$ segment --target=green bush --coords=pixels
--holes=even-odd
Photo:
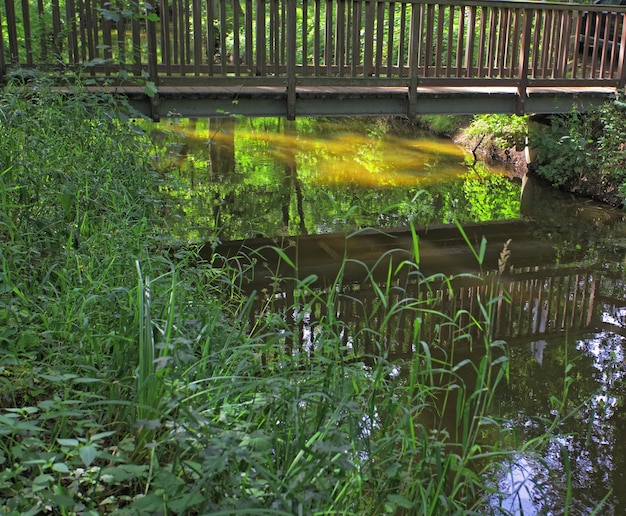
[[[451,137],[467,124],[468,118],[467,116],[455,115],[424,115],[419,117],[419,123],[430,132],[438,136]]]
[[[618,100],[582,114],[572,113],[568,115],[552,116],[550,127],[532,137],[530,144],[538,150],[538,168],[537,173],[557,186],[564,186],[578,190],[584,185],[588,191],[582,193],[590,193],[608,191],[619,191],[622,198],[626,198],[626,156],[624,144],[626,140],[626,104]]]
[[[505,150],[515,147],[524,147],[528,133],[528,116],[506,115],[497,115],[475,115],[466,131],[467,136],[475,138],[481,138],[486,137],[498,147]]]

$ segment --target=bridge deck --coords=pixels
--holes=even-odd
[[[432,114],[516,113],[522,100],[516,87],[485,87],[435,86],[419,88],[413,102],[405,87],[296,86],[294,116],[408,116]],[[221,117],[233,115],[289,117],[288,92],[285,86],[209,86],[197,84],[180,86],[170,85],[161,86],[157,97],[149,98],[141,86],[89,87],[90,91],[112,93],[126,97],[137,110],[146,116],[157,118],[175,114],[185,117]],[[617,89],[609,87],[527,87],[522,111],[533,114],[550,113],[567,113],[573,110],[584,111],[617,96]]]

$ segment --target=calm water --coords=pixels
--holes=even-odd
[[[574,414],[552,431],[557,436],[541,458],[521,455],[513,458],[512,474],[499,486],[512,493],[510,499],[494,502],[516,514],[562,514],[568,494],[565,487],[570,474],[573,488],[570,514],[587,514],[607,496],[601,514],[626,514],[626,492],[622,487],[626,473],[625,346],[626,340],[626,222],[624,212],[558,192],[531,180],[524,183],[509,179],[507,170],[467,164],[469,156],[451,142],[434,139],[399,121],[303,120],[292,123],[274,119],[240,120],[204,120],[161,123],[153,132],[160,160],[180,201],[181,210],[168,216],[175,231],[183,240],[224,242],[243,238],[305,235],[315,245],[328,250],[329,234],[369,227],[388,229],[406,226],[410,219],[419,227],[450,222],[527,221],[531,229],[522,239],[513,222],[510,230],[514,245],[508,277],[512,303],[499,314],[499,332],[510,345],[511,381],[498,391],[494,415],[510,420],[520,441],[529,440],[550,430],[565,385],[569,386],[566,407]],[[440,247],[433,254],[433,264],[451,263],[462,269],[473,260],[471,253]]]

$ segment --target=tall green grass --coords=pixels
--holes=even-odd
[[[317,286],[316,278],[278,277],[267,290],[245,294],[240,288],[247,265],[232,261],[220,266],[199,262],[197,254],[171,240],[160,213],[168,199],[159,195],[162,178],[150,169],[148,143],[108,100],[78,93],[70,99],[39,84],[7,87],[0,99],[0,295],[0,509],[11,514],[101,514],[475,514],[502,513],[490,501],[509,450],[497,446],[505,426],[489,416],[493,393],[508,376],[506,345],[491,338],[491,308],[500,291],[483,300],[478,314],[438,312],[433,293],[452,289],[455,278],[420,273],[419,242],[415,232],[412,253],[401,260],[384,255],[374,267],[359,262],[366,280],[359,288],[373,291],[373,301],[365,301],[355,286],[344,280],[344,268],[325,289]],[[423,328],[433,321],[453,336],[449,342],[423,340]],[[347,303],[360,313],[358,324],[342,317]],[[296,285],[288,302],[279,287],[287,282]]]

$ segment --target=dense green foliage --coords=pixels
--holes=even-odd
[[[494,114],[496,115],[478,115],[474,116],[466,131],[467,135],[474,138],[485,138],[493,144],[504,150],[525,145],[527,134],[528,136],[528,116],[523,116]]]
[[[491,339],[490,299],[498,293],[496,284],[472,317],[465,311],[434,315],[430,296],[414,297],[405,282],[446,291],[454,279],[437,274],[425,277],[419,269],[419,240],[415,238],[412,258],[385,270],[386,283],[370,282],[376,301],[362,305],[362,324],[356,331],[339,317],[340,300],[359,303],[358,294],[338,276],[328,289],[313,288],[313,278],[297,280],[288,318],[273,303],[283,298],[270,291],[244,296],[238,287],[245,261],[220,268],[198,263],[194,252],[179,250],[161,216],[169,207],[161,177],[151,170],[145,138],[103,99],[78,95],[70,101],[39,86],[8,87],[0,99],[0,329],[0,509],[11,514],[61,513],[170,514],[431,514],[500,513],[495,491],[508,452],[497,447],[505,427],[487,416],[496,386],[509,375],[505,344]],[[436,316],[452,337],[447,344],[421,340],[421,325]],[[399,340],[409,347],[410,355],[390,353]],[[485,241],[474,250],[479,263],[483,256]],[[295,327],[307,327],[308,334],[296,332]]]
[[[587,112],[583,115],[575,113],[565,116],[551,116],[549,127],[535,135],[531,140],[531,146],[537,149],[539,166],[537,173],[558,186],[616,204],[622,202],[626,195],[626,155],[625,151],[626,133],[626,104],[618,100],[612,103],[607,103],[593,111]]]

